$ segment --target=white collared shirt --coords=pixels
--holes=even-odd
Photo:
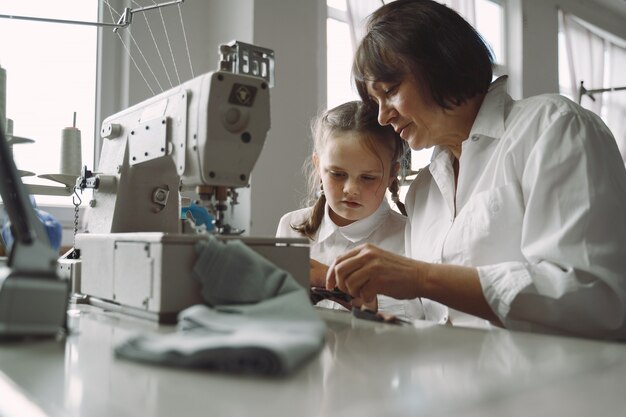
[[[514,102],[505,92],[505,79],[498,79],[492,85],[482,104],[468,139],[462,145],[456,194],[451,152],[435,147],[430,165],[418,174],[405,198],[409,219],[406,248],[411,257],[424,261],[477,267],[484,295],[489,305],[507,328],[513,329],[570,333],[593,337],[626,339],[626,172],[617,146],[610,132],[597,116],[559,95],[543,95]],[[423,300],[427,319],[457,323],[472,317],[428,300]]]
[[[349,225],[341,227],[336,225],[329,216],[329,207],[326,203],[325,214],[321,224],[313,240],[310,241],[310,257],[326,265],[330,265],[336,257],[364,243],[370,243],[390,252],[405,255],[404,246],[404,233],[406,221],[406,217],[392,210],[385,199],[375,213],[366,218],[356,221]],[[423,318],[420,300],[397,300],[386,296],[378,295],[378,310],[409,320]],[[291,225],[301,224],[310,214],[311,208],[305,208],[285,214],[280,220],[276,235],[278,237],[303,237],[292,229]],[[324,300],[317,305],[344,309],[338,304]]]

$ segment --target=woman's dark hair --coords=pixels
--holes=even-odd
[[[383,161],[377,150],[375,143],[381,143],[391,151],[392,163],[399,162],[402,167],[407,149],[405,142],[396,134],[391,126],[382,126],[377,122],[377,113],[360,101],[350,101],[324,112],[313,120],[312,131],[314,152],[320,155],[329,138],[341,139],[342,134],[355,133],[362,139],[365,147],[378,157],[382,165]],[[292,229],[309,238],[313,239],[322,222],[324,215],[326,199],[321,188],[321,179],[310,157],[305,164],[304,170],[309,182],[309,193],[304,207],[313,206],[310,216],[304,220],[301,224],[291,225]],[[406,214],[404,207],[398,198],[399,182],[397,177],[389,187],[393,199],[401,213]]]
[[[358,92],[365,102],[371,102],[366,87],[366,81],[391,82],[401,82],[407,74],[412,74],[420,87],[429,94],[435,103],[444,108],[451,108],[451,105],[459,105],[478,94],[485,93],[493,78],[493,54],[488,45],[472,26],[453,10],[435,1],[427,0],[396,0],[383,6],[369,16],[367,28],[367,33],[361,42],[355,54],[352,71]]]

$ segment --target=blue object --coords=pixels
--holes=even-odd
[[[32,203],[37,216],[44,226],[52,247],[56,252],[60,249],[62,238],[62,227],[59,221],[49,213],[37,208],[34,198],[31,197],[31,203]],[[13,244],[14,239],[10,229],[10,221],[8,221],[3,225],[1,233],[7,253],[9,252]]]
[[[207,210],[207,209],[194,203],[193,202],[190,206],[181,208],[181,217],[183,220],[188,218],[186,213],[190,212],[192,219],[197,227],[198,226],[205,225],[207,232],[211,232],[215,229],[214,222],[214,218]]]

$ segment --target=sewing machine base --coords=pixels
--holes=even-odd
[[[76,236],[76,247],[81,253],[80,274],[73,273],[72,287],[75,292],[85,296],[81,301],[100,307],[159,322],[175,322],[177,313],[194,304],[202,303],[200,283],[192,278],[191,272],[197,258],[193,245],[207,237],[202,235],[169,234],[157,232],[140,233],[98,234],[80,234]],[[289,273],[306,289],[309,284],[309,248],[306,239],[237,237],[261,255]],[[221,240],[235,239],[234,237],[216,236]],[[61,264],[70,262],[61,258]]]

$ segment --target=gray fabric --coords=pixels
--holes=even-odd
[[[262,257],[240,241],[221,242],[212,237],[196,246],[199,257],[193,269],[193,277],[202,283],[202,294],[208,305],[195,305],[179,313],[178,332],[167,335],[139,335],[131,338],[116,348],[117,356],[140,361],[176,366],[210,369],[228,372],[273,375],[287,374],[291,372],[320,350],[323,345],[326,327],[310,303],[308,294],[290,275]]]

